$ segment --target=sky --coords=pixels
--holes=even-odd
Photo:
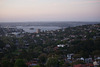
[[[39,21],[100,21],[100,0],[0,0],[0,22],[23,22],[30,21],[28,22]]]

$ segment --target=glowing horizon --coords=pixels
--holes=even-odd
[[[16,21],[14,22],[19,21],[100,21],[100,0],[0,0],[0,22],[8,22],[13,21],[11,22]]]

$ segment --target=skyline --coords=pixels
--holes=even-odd
[[[31,22],[35,22],[38,21],[36,22],[45,21],[93,21],[91,22],[95,21],[99,22],[100,20],[100,0],[69,0],[71,1],[67,0],[49,0],[51,1],[47,0],[0,0],[0,22],[29,22],[27,21]]]

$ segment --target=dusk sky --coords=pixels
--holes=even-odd
[[[100,21],[100,0],[0,0],[0,22],[22,22],[31,21],[29,22],[36,21]]]

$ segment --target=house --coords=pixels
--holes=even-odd
[[[98,60],[100,60],[100,57],[95,58]]]
[[[59,45],[56,46],[58,47],[64,47],[66,45],[61,44]]]
[[[87,66],[85,67],[93,67],[95,66],[91,63],[89,63],[85,65]]]
[[[54,50],[57,50],[58,48],[59,47],[54,47]]]
[[[67,59],[72,59],[72,56],[75,54],[67,54]]]
[[[73,67],[88,67],[84,64],[76,64],[78,65],[74,65]]]
[[[7,48],[9,48],[12,47],[8,44],[7,43],[5,47]]]
[[[3,53],[3,51],[0,47],[0,53]]]
[[[25,64],[29,67],[32,67],[37,65],[38,63],[38,61],[37,60],[33,60],[33,61],[28,62]]]
[[[24,48],[28,48],[29,46],[29,44],[25,44]]]
[[[82,56],[81,58],[77,58],[77,60],[83,60],[84,62],[84,58]]]
[[[93,62],[92,58],[85,58],[85,63],[92,63]]]
[[[93,64],[95,67],[99,66],[98,62],[96,61],[94,61]]]

